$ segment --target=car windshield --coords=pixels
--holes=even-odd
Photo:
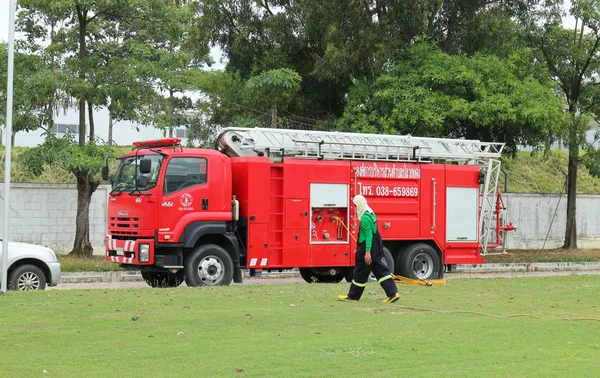
[[[131,191],[137,190],[142,191],[150,190],[156,186],[158,176],[163,159],[162,155],[151,155],[141,155],[123,158],[117,170],[113,184],[113,190],[118,192]],[[149,173],[141,174],[139,165],[142,159],[147,159],[151,161],[151,168]]]

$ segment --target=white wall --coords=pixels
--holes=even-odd
[[[10,240],[42,244],[50,246],[58,251],[67,252],[72,249],[75,232],[75,222],[77,203],[77,192],[75,184],[11,184]],[[566,194],[527,194],[505,193],[503,197],[507,212],[506,218],[517,226],[517,230],[510,233],[507,240],[507,249],[540,249],[545,244],[545,249],[558,248],[563,244],[566,221]],[[577,213],[578,243],[580,248],[600,248],[600,195],[579,195],[577,199]],[[101,185],[93,195],[90,207],[90,239],[96,253],[102,253],[104,249],[104,238],[106,234],[107,214],[106,216],[108,194],[111,186]],[[3,199],[0,199],[1,206],[0,213],[3,213]],[[3,184],[0,184],[0,193],[4,192]],[[4,217],[0,217],[1,230]]]
[[[567,194],[526,194],[504,193],[503,197],[507,212],[507,220],[513,222],[518,230],[509,233],[507,243],[508,249],[541,249],[544,245],[544,249],[559,248],[563,246],[566,226],[566,214]],[[579,194],[576,201],[577,215],[576,219],[578,244],[579,248],[600,248],[600,196]]]
[[[72,249],[75,235],[75,222],[77,206],[77,190],[75,184],[11,184],[10,199],[9,240],[14,241],[26,242],[47,245],[60,252],[68,252]],[[106,185],[100,185],[92,196],[89,212],[90,230],[90,240],[96,252],[102,252],[106,233],[107,215],[107,200],[110,187]],[[0,202],[2,208],[0,212],[2,216],[0,220],[0,227],[3,227],[4,198]],[[0,193],[4,193],[4,184],[0,184]]]

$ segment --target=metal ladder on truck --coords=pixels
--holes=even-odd
[[[260,128],[250,128],[230,127],[222,130],[217,140],[218,149],[230,157],[257,156],[268,156],[275,161],[288,157],[323,159],[343,159],[400,162],[431,163],[450,163],[478,165],[485,176],[480,192],[480,216],[479,220],[480,240],[482,254],[487,254],[487,246],[495,241],[495,230],[497,189],[501,163],[499,159],[504,148],[504,143],[486,142],[475,140],[417,137],[401,135],[366,134],[345,132]]]

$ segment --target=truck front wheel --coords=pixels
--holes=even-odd
[[[184,267],[186,284],[191,287],[208,285],[213,286],[225,286],[230,285],[233,278],[233,262],[231,256],[221,247],[216,245],[208,244],[196,248],[187,258]]]
[[[440,259],[434,248],[427,244],[422,243],[418,243],[409,246],[398,255],[398,266],[400,274],[408,278],[417,279],[435,279],[439,277],[440,269]]]

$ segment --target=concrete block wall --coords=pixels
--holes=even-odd
[[[75,222],[77,210],[77,190],[75,184],[44,184],[12,183],[10,193],[10,213],[9,226],[10,240],[15,241],[47,245],[59,252],[69,252],[72,248],[75,235]],[[106,214],[108,193],[111,187],[107,185],[102,185],[93,193],[89,211],[90,233],[90,240],[95,250],[103,251],[103,246],[107,223]],[[3,230],[4,212],[4,198],[0,198],[0,230]],[[4,197],[4,184],[0,184],[0,196]]]
[[[507,249],[546,249],[559,248],[563,246],[566,226],[566,216],[567,194],[539,194],[517,193],[504,193],[503,197],[505,206],[507,210],[506,219],[516,224],[517,230],[509,233],[507,241]],[[576,202],[576,217],[578,244],[578,248],[600,248],[600,195],[578,194]]]
[[[77,192],[75,184],[11,184],[10,240],[48,245],[58,251],[67,252],[71,250],[75,234],[75,221],[77,205]],[[506,219],[517,225],[517,230],[508,234],[507,249],[523,249],[558,248],[563,244],[566,224],[566,194],[544,194],[504,193],[503,198],[507,210]],[[577,219],[578,243],[580,248],[600,248],[600,195],[581,195],[577,199]],[[93,195],[90,207],[90,240],[97,254],[103,252],[107,221],[106,211],[110,185],[101,185]],[[3,198],[0,199],[0,232],[3,227]],[[4,194],[4,185],[0,184],[0,198]]]

